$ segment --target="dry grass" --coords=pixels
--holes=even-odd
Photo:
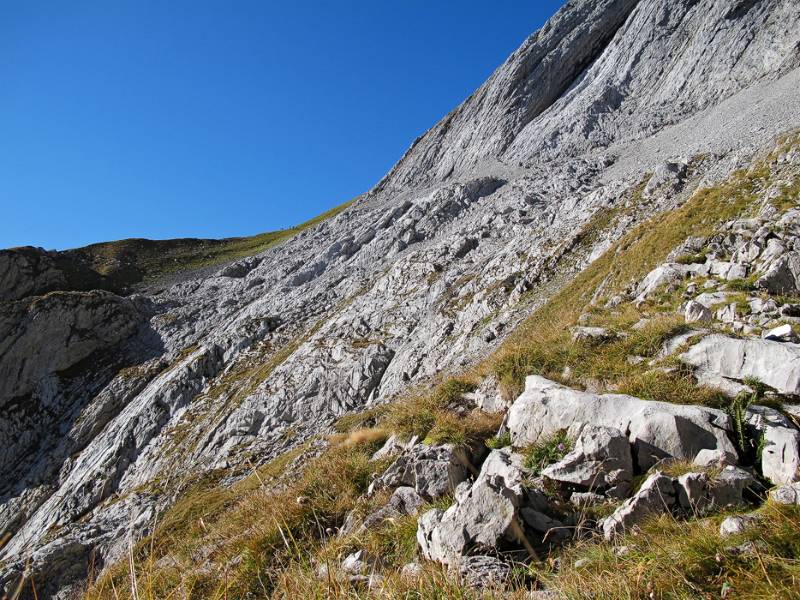
[[[782,507],[769,504],[759,511],[761,518],[759,525],[743,535],[722,539],[717,532],[723,516],[687,522],[678,521],[669,516],[661,516],[644,525],[639,533],[620,540],[616,546],[600,542],[585,542],[567,551],[562,558],[563,570],[546,576],[546,581],[564,598],[618,599],[649,598],[663,599],[734,598],[739,599],[800,598],[800,507]],[[738,554],[729,550],[748,541],[755,543],[756,552]],[[628,552],[620,556],[614,551],[623,545]],[[579,569],[574,566],[578,558],[586,561]]]
[[[369,458],[376,446],[369,443],[353,443],[334,446],[312,462],[298,475],[276,490],[266,485],[270,470],[284,472],[288,459],[260,471],[238,485],[225,488],[211,486],[188,493],[165,514],[154,534],[136,545],[131,560],[117,564],[90,586],[85,598],[136,598],[132,588],[132,573],[136,576],[139,597],[148,599],[179,598],[229,598],[268,597],[273,591],[282,571],[296,561],[308,556],[331,536],[330,530],[341,525],[347,512],[360,502],[373,473],[382,465],[370,463]]]

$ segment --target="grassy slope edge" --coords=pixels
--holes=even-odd
[[[87,266],[107,279],[110,284],[123,289],[141,283],[154,283],[168,276],[183,272],[215,266],[259,253],[327,220],[336,216],[356,201],[354,199],[337,206],[301,224],[287,229],[264,233],[253,236],[219,239],[203,239],[185,238],[165,240],[131,239],[99,243],[58,253]]]

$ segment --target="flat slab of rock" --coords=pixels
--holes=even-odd
[[[517,398],[508,413],[507,424],[514,446],[520,447],[534,443],[562,429],[569,429],[573,424],[590,423],[595,425],[614,428],[625,433],[633,446],[634,462],[644,471],[661,459],[668,457],[691,460],[703,449],[717,449],[736,454],[735,449],[727,434],[732,428],[730,418],[723,411],[697,406],[680,405],[644,400],[630,396],[615,394],[596,394],[574,390],[539,376],[531,376],[526,379],[526,391]]]
[[[760,339],[738,339],[719,334],[713,334],[704,338],[679,357],[683,362],[696,368],[696,376],[700,382],[715,385],[722,379],[741,381],[747,377],[754,377],[781,393],[791,395],[800,395],[800,345]]]

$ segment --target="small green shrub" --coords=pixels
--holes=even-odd
[[[485,445],[490,449],[495,450],[511,446],[511,437],[509,432],[504,432],[504,433],[497,435],[486,440]]]
[[[525,453],[524,467],[530,470],[534,476],[539,475],[542,470],[549,465],[559,461],[572,449],[572,442],[567,435],[566,430],[560,430],[544,441],[535,444],[526,449]]]
[[[706,253],[700,253],[696,254],[683,255],[676,259],[676,262],[683,265],[697,264],[701,264],[706,262]]]
[[[740,292],[748,292],[752,291],[756,289],[755,284],[756,278],[754,277],[743,279],[735,279],[730,281],[726,284],[728,290]]]

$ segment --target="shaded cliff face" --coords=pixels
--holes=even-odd
[[[795,0],[589,0],[568,2],[544,28],[529,38],[473,95],[416,143],[376,188],[335,215],[254,256],[125,298],[110,293],[66,291],[37,299],[44,291],[77,289],[42,262],[2,274],[5,292],[0,325],[17,339],[0,351],[2,437],[24,439],[0,467],[0,527],[11,536],[1,552],[0,582],[12,590],[28,563],[41,596],[70,597],[85,578],[90,562],[96,569],[120,556],[134,539],[152,528],[156,514],[202,476],[225,484],[281,451],[325,430],[340,415],[390,400],[446,371],[455,371],[484,355],[548,294],[570,279],[631,226],[656,212],[676,207],[699,181],[721,178],[781,132],[800,126],[800,16]]]

